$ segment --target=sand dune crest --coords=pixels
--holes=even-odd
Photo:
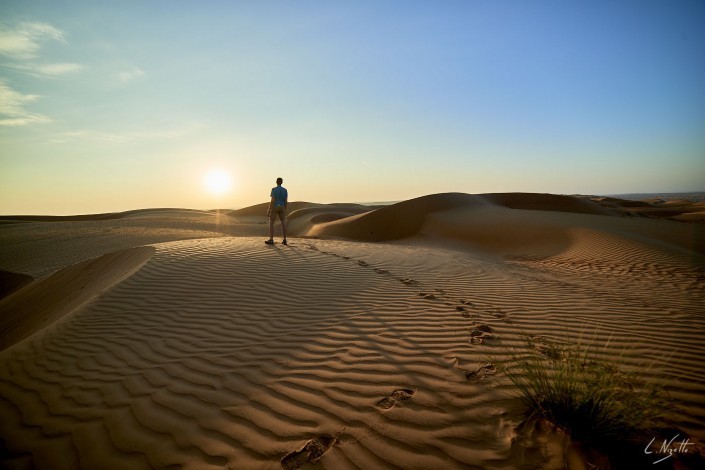
[[[128,277],[139,269],[154,254],[154,247],[137,247],[104,255],[95,259],[84,261],[63,269],[20,290],[0,301],[0,351],[5,349],[52,324],[66,314],[86,303],[106,289]]]
[[[307,235],[314,236],[340,237],[363,241],[390,241],[410,237],[418,233],[423,225],[426,216],[431,213],[464,206],[471,206],[487,204],[480,197],[459,193],[448,193],[420,197],[380,208],[376,210],[336,221],[317,225],[311,228]]]

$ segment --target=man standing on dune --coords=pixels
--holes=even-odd
[[[281,224],[283,239],[283,244],[287,246],[286,231],[286,211],[288,199],[288,191],[282,186],[283,180],[280,176],[276,181],[277,187],[272,188],[270,196],[271,198],[267,213],[269,217],[269,224],[270,238],[265,243],[270,245],[274,243],[273,237],[274,233],[274,224],[277,217],[279,217]]]

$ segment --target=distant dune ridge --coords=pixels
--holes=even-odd
[[[701,254],[705,248],[705,239],[693,238],[693,232],[701,233],[702,228],[682,227],[671,224],[656,224],[636,218],[617,220],[591,216],[623,216],[630,213],[607,208],[592,200],[580,197],[522,193],[474,195],[449,193],[421,197],[369,212],[327,223],[312,224],[300,233],[304,235],[342,238],[363,241],[389,241],[418,236],[435,237],[438,243],[448,239],[502,254],[531,254],[531,246],[544,245],[550,252],[562,250],[568,238],[567,232],[580,228],[613,231],[618,231],[625,236],[653,238],[658,243],[663,241]]]
[[[702,376],[705,341],[705,205],[683,201],[632,201],[611,197],[515,193],[475,195],[450,193],[425,196],[386,206],[292,202],[289,208],[290,246],[266,246],[266,203],[239,210],[146,209],[121,213],[65,217],[0,216],[0,267],[4,288],[0,308],[0,457],[7,468],[187,468],[290,469],[318,465],[322,468],[565,468],[565,458],[587,464],[598,462],[580,446],[568,446],[558,431],[519,428],[524,412],[501,368],[528,336],[541,354],[567,342],[582,342],[603,359],[618,358],[621,366],[668,387],[671,401],[663,426],[691,439],[690,454],[672,457],[686,468],[701,465],[705,440],[705,380]],[[654,460],[641,451],[634,460],[650,467]]]

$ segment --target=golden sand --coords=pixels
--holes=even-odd
[[[264,205],[236,211],[148,210],[81,218],[5,220],[0,226],[0,267],[10,279],[22,274],[36,279],[28,284],[18,281],[0,304],[0,431],[4,466],[11,468],[194,468],[272,469],[289,468],[565,468],[566,458],[547,434],[517,435],[524,411],[500,368],[528,334],[536,343],[568,341],[592,345],[598,357],[617,358],[622,366],[666,386],[673,404],[666,412],[667,423],[689,435],[697,453],[705,442],[705,226],[646,214],[648,206],[621,204],[615,199],[527,194],[439,194],[372,210],[361,205],[292,203],[289,246],[263,244],[267,231]],[[699,209],[681,203],[676,219],[695,220]]]

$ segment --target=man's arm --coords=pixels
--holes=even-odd
[[[270,214],[274,205],[275,200],[276,199],[272,196],[270,200],[269,206],[267,210],[267,214]]]

